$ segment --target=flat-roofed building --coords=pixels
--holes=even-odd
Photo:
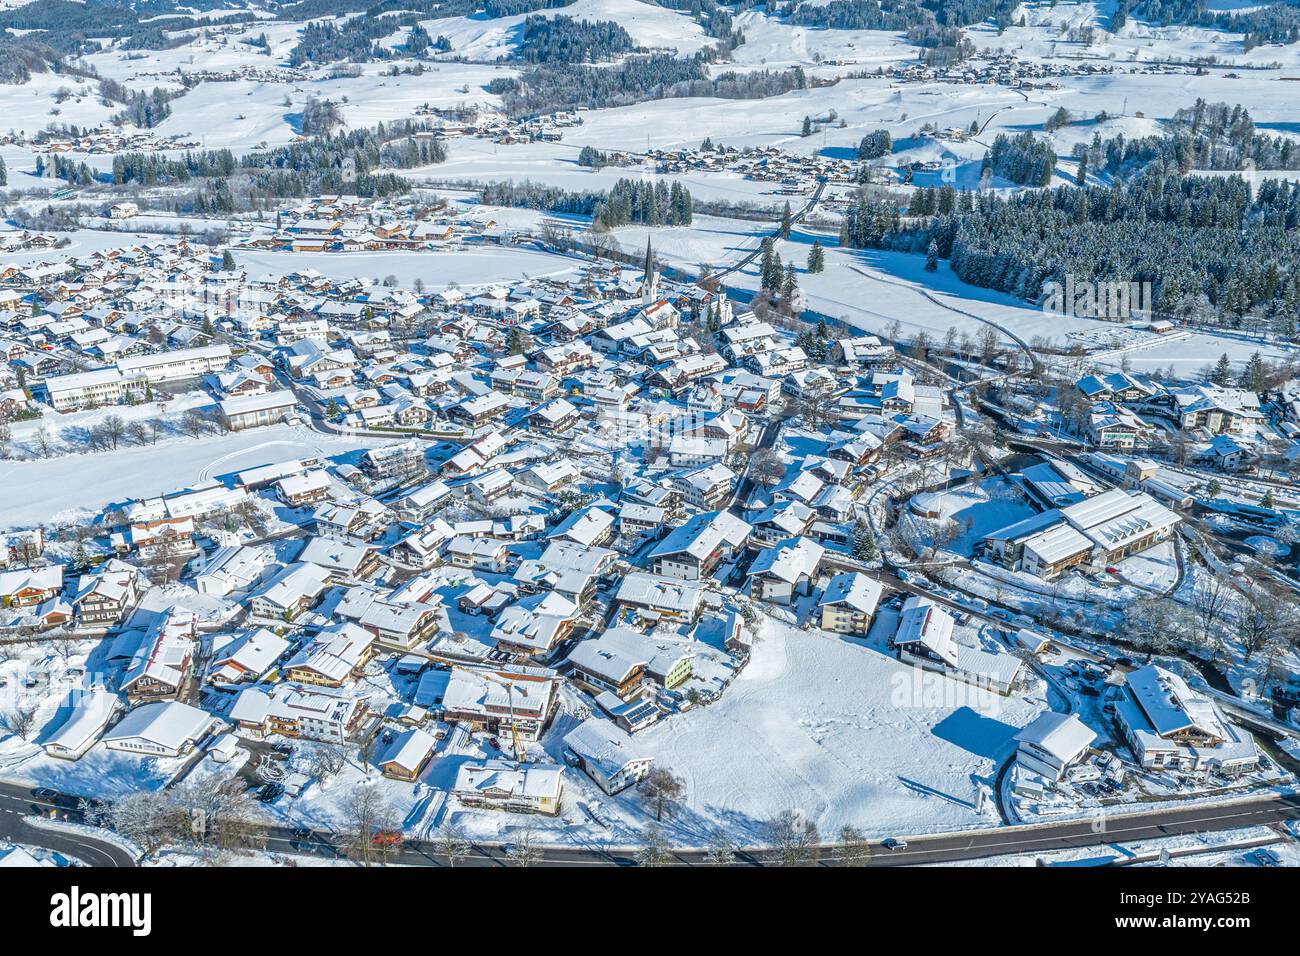
[[[125,383],[120,372],[115,367],[74,374],[50,377],[45,380],[45,387],[51,405],[57,412],[70,411],[90,407],[120,404],[124,393]]]
[[[262,394],[241,396],[224,400],[219,403],[219,410],[226,427],[232,432],[276,423],[293,414],[297,403],[294,393],[288,390],[279,390]]]

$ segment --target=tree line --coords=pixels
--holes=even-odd
[[[619,179],[609,191],[576,192],[537,182],[493,181],[483,185],[481,194],[482,202],[489,205],[532,209],[549,212],[590,217],[597,228],[608,229],[630,224],[661,225],[688,225],[692,222],[694,201],[688,189],[675,181],[670,186],[661,180],[655,183],[639,180]]]
[[[593,63],[611,60],[636,48],[631,36],[617,23],[607,20],[590,21],[586,19],[579,20],[566,16],[546,17],[529,15],[524,22],[520,57],[527,63]]]
[[[1155,309],[1162,314],[1237,327],[1271,325],[1280,334],[1294,336],[1300,302],[1300,184],[1266,179],[1254,193],[1243,178],[1181,176],[1154,165],[1128,182],[1101,186],[1063,186],[1004,198],[988,193],[935,193],[936,215],[902,217],[898,198],[886,192],[860,189],[846,214],[842,240],[846,245],[925,253],[931,246],[965,282],[1038,301],[1046,282],[1118,281],[1151,283]]]
[[[742,73],[730,71],[710,78],[708,66],[716,52],[710,49],[685,58],[664,54],[632,57],[616,65],[603,67],[540,63],[516,78],[493,79],[488,92],[501,96],[508,114],[520,116],[577,108],[604,108],[677,97],[711,97],[731,99],[760,99],[810,87],[810,81],[800,66],[780,71],[765,70]]]

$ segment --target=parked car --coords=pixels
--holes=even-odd
[[[881,845],[885,848],[891,851],[901,850],[906,848],[908,843],[904,840],[891,837],[883,840]]]
[[[278,783],[271,782],[264,785],[261,789],[258,798],[261,802],[268,803],[274,802],[284,791],[284,787]]]

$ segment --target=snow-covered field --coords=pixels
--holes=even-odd
[[[93,515],[106,504],[151,496],[187,487],[193,483],[259,465],[309,456],[333,456],[386,443],[382,438],[352,438],[323,435],[301,426],[276,425],[222,436],[166,439],[155,445],[119,448],[116,452],[96,455],[69,455],[43,460],[0,462],[0,482],[6,490],[0,502],[0,528],[25,527]]]
[[[366,278],[381,280],[392,275],[403,288],[410,288],[418,278],[427,288],[435,291],[452,284],[468,287],[496,284],[512,284],[523,278],[560,277],[577,273],[580,262],[526,249],[484,247],[439,251],[328,253],[299,253],[264,251],[244,251],[239,254],[240,264],[252,274],[273,273],[285,274],[300,270],[315,269],[336,278]]]
[[[641,47],[676,50],[680,55],[689,55],[713,42],[698,24],[683,14],[635,0],[578,0],[564,7],[493,19],[479,13],[470,16],[421,21],[432,37],[445,36],[451,42],[451,54],[473,60],[492,60],[517,56],[520,47],[524,20],[529,16],[564,16],[579,20],[614,20],[629,33],[634,43]]]
[[[719,823],[761,841],[764,822],[786,809],[802,812],[826,835],[852,824],[877,837],[995,824],[996,818],[976,813],[976,781],[990,782],[1013,747],[1010,739],[1041,710],[1041,703],[1013,696],[977,695],[967,685],[918,671],[860,642],[842,639],[817,630],[804,632],[771,622],[760,628],[752,660],[718,703],[650,728],[635,738],[646,752],[686,780],[685,812],[677,824],[701,833]],[[918,678],[927,683],[925,693],[952,694],[957,701],[979,696],[975,703],[936,707],[913,696]]]

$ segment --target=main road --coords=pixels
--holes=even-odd
[[[1106,846],[1111,844],[1273,824],[1300,817],[1300,795],[1267,793],[1235,800],[1093,816],[1083,819],[925,835],[898,835],[905,845],[892,850],[877,841],[870,844],[868,865],[887,866],[959,863],[988,857]],[[120,845],[78,832],[66,832],[30,825],[27,816],[59,809],[76,819],[75,797],[0,783],[0,840],[46,848],[95,867],[128,867],[136,864],[131,854]],[[255,843],[269,852],[344,858],[346,844],[338,834],[271,825],[260,828]],[[533,865],[578,866],[636,866],[637,847],[589,844],[582,846],[533,848]],[[406,840],[390,861],[405,865],[450,866],[445,844],[437,840]],[[507,866],[517,862],[517,850],[508,844],[471,844],[456,854],[454,865]],[[781,851],[771,848],[749,848],[736,852],[736,865],[763,866],[780,863]],[[666,865],[697,866],[708,864],[707,851],[693,849],[669,852]],[[819,847],[818,865],[835,865],[835,844]]]
[[[1237,800],[1075,820],[902,838],[906,845],[892,851],[876,841],[870,845],[867,866],[890,866],[958,863],[989,857],[1107,846],[1118,843],[1273,824],[1300,816],[1300,796],[1271,793]],[[636,866],[636,846],[585,846],[532,848],[532,865],[577,866]],[[328,834],[298,832],[285,828],[269,828],[262,834],[267,850],[335,857],[344,853]],[[457,853],[454,866],[510,866],[517,860],[510,844],[474,844]],[[437,841],[413,841],[405,842],[390,861],[405,865],[450,866],[443,844]],[[737,850],[736,865],[762,866],[779,864],[782,851],[771,848]],[[705,850],[679,850],[666,856],[666,865],[699,866],[709,863]],[[836,865],[836,846],[820,846],[816,865]]]
[[[27,817],[48,812],[67,805],[56,798],[52,799],[43,792],[8,784],[0,784],[0,841],[44,848],[75,859],[88,866],[103,867],[130,867],[136,865],[133,856],[118,844],[74,831],[63,831],[35,826],[28,822]]]

